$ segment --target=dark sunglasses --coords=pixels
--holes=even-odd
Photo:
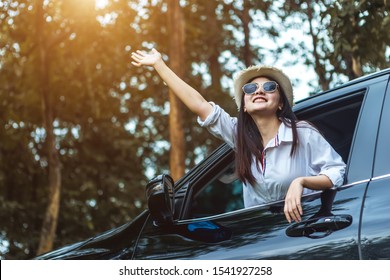
[[[245,94],[250,94],[250,95],[254,94],[261,86],[263,92],[267,93],[271,93],[275,92],[278,87],[278,84],[274,81],[267,81],[267,82],[260,84],[254,82],[246,84],[242,87],[242,89]]]

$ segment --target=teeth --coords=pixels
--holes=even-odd
[[[258,98],[253,99],[253,103],[254,102],[258,100],[260,100],[267,101],[267,100],[261,97],[256,97]]]

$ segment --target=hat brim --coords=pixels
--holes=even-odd
[[[257,77],[264,76],[272,79],[277,82],[282,89],[286,96],[291,107],[293,104],[293,90],[291,82],[287,75],[283,73],[280,69],[270,66],[260,65],[262,66],[251,66],[244,70],[238,73],[238,74],[234,80],[234,98],[239,110],[241,105],[242,99],[242,87],[251,80]]]

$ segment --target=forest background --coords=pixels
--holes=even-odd
[[[333,87],[340,83],[390,66],[390,7],[386,0],[366,1],[291,0],[287,1],[247,0],[155,0],[149,1],[107,0],[0,0],[0,259],[28,259],[54,248],[85,239],[129,221],[146,208],[144,188],[148,180],[158,173],[170,173],[176,180],[221,143],[196,124],[196,119],[172,95],[152,69],[131,67],[130,53],[138,49],[150,50],[153,46],[163,53],[168,64],[189,83],[203,93],[206,99],[215,101],[233,115],[237,113],[231,90],[234,73],[247,66],[260,63],[273,64],[283,68],[289,73],[295,86],[296,100]]]

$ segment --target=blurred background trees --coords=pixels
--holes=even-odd
[[[136,1],[100,0],[0,0],[0,259],[27,259],[45,251],[89,237],[129,221],[145,209],[144,188],[148,180],[156,174],[166,172],[178,177],[202,159],[220,143],[197,125],[195,117],[179,104],[170,102],[168,90],[151,69],[131,67],[129,56],[132,51],[156,47],[184,79],[204,94],[205,98],[219,104],[233,115],[237,112],[232,97],[232,78],[235,72],[249,65],[258,63],[275,64],[290,73],[300,98],[324,90],[355,77],[389,67],[390,63],[390,25],[389,4],[385,0],[369,1],[329,1],[291,0],[287,1],[171,0]],[[180,114],[181,126],[175,128],[179,134],[173,138],[182,143],[172,143],[169,116],[175,108]],[[170,156],[170,149],[181,154],[177,157]],[[181,20],[174,19],[175,8]]]

